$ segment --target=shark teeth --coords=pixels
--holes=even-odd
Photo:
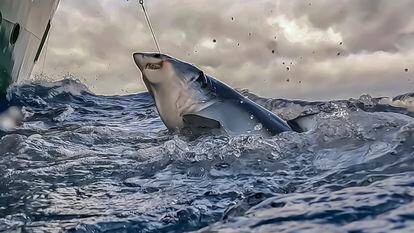
[[[163,68],[162,67],[162,62],[160,63],[148,63],[145,67],[145,69],[155,70]]]

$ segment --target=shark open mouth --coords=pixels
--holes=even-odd
[[[145,67],[145,69],[156,70],[161,69],[162,67],[162,62],[158,62],[160,63],[148,63]]]

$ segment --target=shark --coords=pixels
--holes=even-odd
[[[181,131],[186,130],[194,134],[213,131],[225,132],[229,135],[256,135],[271,136],[292,130],[301,131],[296,124],[288,123],[272,112],[259,105],[241,94],[228,85],[208,75],[194,65],[165,54],[155,53],[142,53],[138,52],[133,54],[133,58],[142,75],[143,81],[148,91],[153,98],[157,109],[161,119],[168,129],[175,131]]]

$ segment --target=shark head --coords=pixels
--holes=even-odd
[[[202,71],[193,65],[185,62],[164,54],[154,53],[134,53],[133,56],[135,62],[142,74],[142,77],[147,87],[147,89],[151,92],[158,87],[171,85],[172,83],[181,85],[188,86],[197,81],[204,81],[205,77],[203,71]]]
[[[199,110],[208,99],[208,93],[207,84],[208,80],[203,72],[195,66],[167,55],[156,53],[134,53],[133,56],[135,62],[142,74],[142,78],[149,92],[154,98],[158,111],[162,119],[168,128],[178,128],[182,126],[182,115],[186,113]]]

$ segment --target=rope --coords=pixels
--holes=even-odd
[[[154,41],[157,48],[159,55],[161,52],[161,51],[157,40],[150,21],[149,17],[148,17],[146,9],[144,5],[144,0],[139,0],[139,3],[142,7],[142,9],[144,13],[146,20],[152,35]]]

